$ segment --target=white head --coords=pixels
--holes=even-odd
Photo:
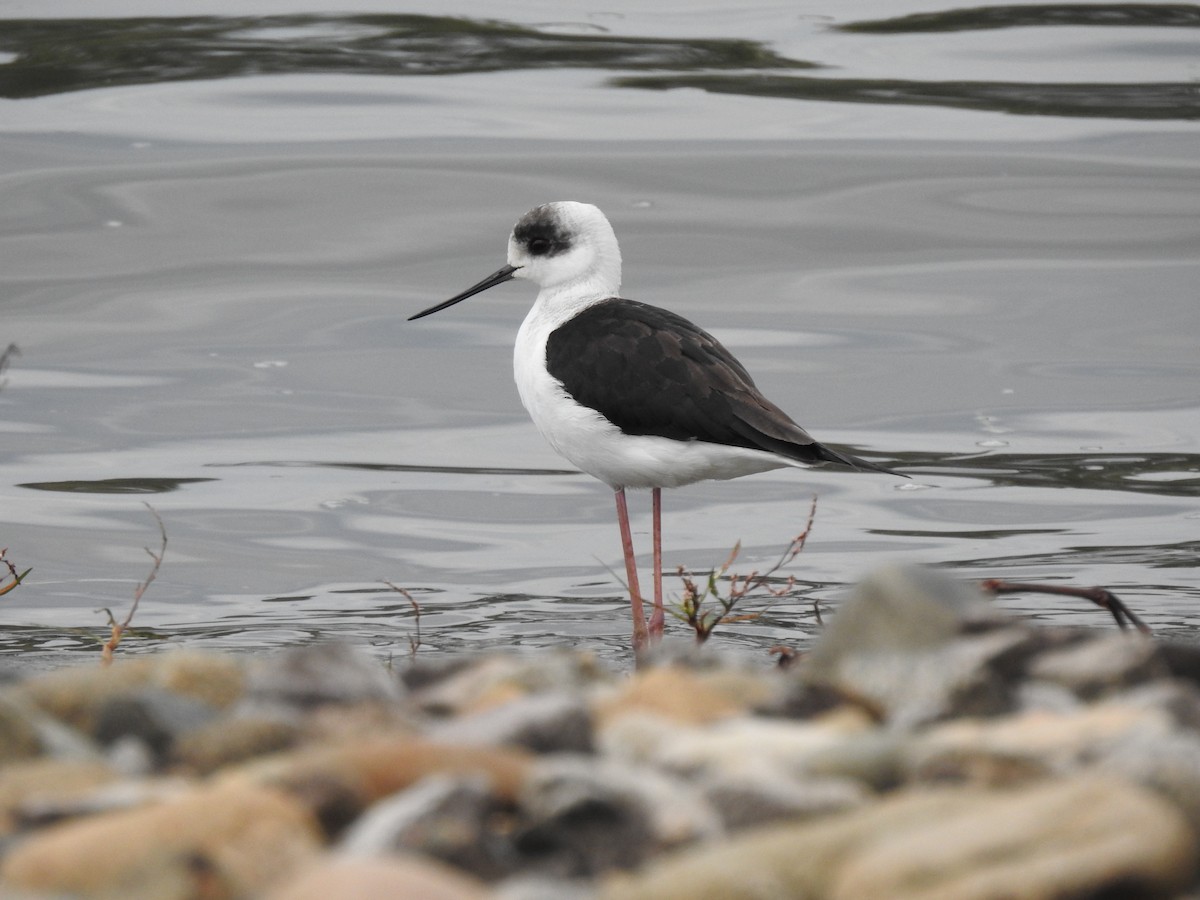
[[[540,297],[555,295],[570,297],[570,305],[587,305],[594,301],[617,296],[621,280],[621,257],[616,237],[608,220],[596,206],[574,201],[558,201],[536,207],[524,215],[515,225],[508,241],[507,265],[460,294],[410,317],[410,321],[437,312],[493,286],[515,278],[529,279],[542,289]]]
[[[621,279],[621,257],[616,237],[611,225],[600,209],[593,205],[574,201],[558,201],[536,207],[524,215],[515,225],[508,243],[508,264],[514,267],[514,277],[529,279],[543,289],[560,290],[568,287],[573,292],[606,298],[618,295]]]

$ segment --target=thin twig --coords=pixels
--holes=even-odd
[[[0,375],[8,368],[12,357],[20,355],[20,351],[18,347],[15,343],[10,343],[0,354]],[[0,379],[0,388],[3,388],[7,383],[5,379]]]
[[[160,547],[157,554],[148,547],[144,548],[153,561],[149,574],[135,589],[132,603],[126,616],[122,622],[117,623],[111,612],[106,609],[111,630],[110,639],[102,646],[102,665],[111,665],[113,653],[119,644],[124,633],[130,625],[146,590],[155,579],[161,566],[168,542],[165,526],[160,516],[148,503],[143,503],[154,518],[159,528],[161,539]]]
[[[414,658],[421,645],[421,607],[409,591],[385,580],[384,584],[407,599],[414,611],[415,617],[415,634],[409,637],[410,656]]]
[[[1085,599],[1106,610],[1112,615],[1118,627],[1123,630],[1132,625],[1145,635],[1152,635],[1151,629],[1114,594],[1106,588],[1098,587],[1081,588],[1054,584],[1009,582],[998,579],[990,579],[981,582],[982,589],[993,594],[1036,593],[1075,597]]]

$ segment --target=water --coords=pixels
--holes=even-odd
[[[1006,8],[910,20],[915,4],[850,3],[799,16],[785,3],[719,9],[524,3],[500,26],[490,5],[455,4],[463,20],[338,14],[257,17],[253,7],[198,4],[191,19],[171,19],[169,3],[39,5],[40,21],[0,22],[0,347],[18,344],[0,385],[0,543],[29,579],[0,600],[0,650],[41,666],[96,653],[107,607],[122,616],[159,540],[148,502],[164,521],[170,545],[122,649],[130,654],[177,646],[257,651],[337,634],[395,656],[476,648],[582,645],[613,661],[627,658],[628,620],[610,491],[559,461],[528,423],[510,379],[512,339],[532,293],[513,283],[417,324],[404,319],[502,265],[506,233],[521,211],[550,198],[589,199],[610,214],[625,252],[625,295],[673,308],[713,331],[743,359],[765,391],[818,437],[902,467],[912,478],[785,470],[666,494],[666,563],[707,571],[741,541],[737,571],[767,568],[803,526],[816,491],[817,519],[787,597],[745,602],[758,617],[721,627],[714,641],[762,661],[773,644],[805,645],[858,577],[885,560],[929,561],[964,577],[1109,586],[1159,633],[1194,640],[1200,628],[1200,253],[1200,15],[1187,6],[1071,7]],[[1110,627],[1105,614],[1073,599],[1018,596],[1003,605],[1053,621]],[[648,500],[635,495],[636,539],[647,547]]]

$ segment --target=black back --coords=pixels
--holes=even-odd
[[[614,297],[591,306],[552,332],[547,341],[546,362],[549,372],[577,402],[597,411],[626,434],[659,436],[682,441],[694,440],[772,452],[806,463],[837,462],[857,468],[881,470],[878,466],[822,446],[758,391],[749,373],[716,339],[687,320],[665,309]]]

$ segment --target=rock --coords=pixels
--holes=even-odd
[[[784,781],[813,774],[812,760],[838,759],[845,754],[846,745],[862,738],[895,742],[873,728],[869,718],[856,711],[849,710],[825,719],[798,721],[739,717],[704,727],[684,727],[661,718],[627,716],[610,725],[602,736],[601,745],[607,756],[652,764],[687,777],[771,777]],[[823,771],[819,774],[840,774]]]
[[[1017,685],[1015,695],[1017,711],[1027,712],[1032,711],[1044,711],[1058,713],[1072,713],[1081,709],[1082,703],[1076,695],[1060,685],[1035,680],[1033,681],[1024,681]]]
[[[391,704],[397,703],[402,695],[400,682],[385,669],[376,659],[345,643],[331,641],[291,648],[278,654],[250,671],[244,703],[247,708],[256,710],[285,708],[303,711],[325,704],[352,704],[368,702]]]
[[[451,674],[415,690],[412,699],[423,710],[432,715],[447,716],[478,712],[501,705],[531,694],[549,691],[581,691],[609,677],[592,655],[584,653],[554,653],[535,660],[512,655],[494,654],[462,668],[451,667]]]
[[[1005,626],[978,590],[926,568],[892,567],[881,570],[862,582],[799,667],[798,676],[807,683],[828,685],[863,704],[896,727],[905,728],[955,715],[991,715],[1010,710],[1014,703],[1010,684],[993,676],[992,668],[1019,651],[1029,638],[1026,631],[1013,625]],[[962,634],[963,630],[991,626],[980,633]]]
[[[503,807],[491,791],[487,779],[476,775],[455,777],[436,775],[428,778],[371,806],[342,837],[339,848],[342,853],[354,856],[382,856],[407,851],[439,860],[485,880],[492,880],[505,874],[514,866],[515,856],[502,812]]]
[[[978,588],[950,577],[933,568],[907,565],[893,565],[880,568],[861,581],[823,632],[817,644],[804,660],[803,666],[817,672],[835,669],[842,658],[867,653],[920,652],[943,644],[961,635],[967,625],[982,623],[1001,625],[1007,621]]]
[[[775,696],[776,686],[759,675],[736,670],[702,671],[676,666],[641,670],[611,695],[598,704],[597,715],[601,728],[627,715],[650,715],[680,723],[699,724],[745,714],[753,707],[767,703]]]
[[[1167,679],[1160,679],[1148,684],[1139,685],[1109,697],[1108,702],[1124,706],[1160,710],[1167,714],[1180,728],[1200,732],[1200,686],[1174,677]]]
[[[581,879],[574,880],[535,876],[516,876],[500,883],[494,887],[494,900],[595,900],[596,894],[590,881]]]
[[[773,826],[742,833],[718,846],[704,846],[679,853],[637,875],[610,880],[600,895],[607,900],[752,900],[783,897],[816,897],[840,900],[880,897],[892,900],[978,900],[1000,897],[1045,898],[1118,896],[1112,892],[1119,884],[1122,897],[1167,897],[1189,885],[1196,866],[1196,837],[1178,812],[1158,798],[1121,780],[1092,777],[1040,784],[1014,791],[961,790],[905,792],[863,809],[802,825]]]
[[[199,880],[216,881],[235,894],[256,894],[317,852],[321,843],[314,818],[298,804],[277,790],[244,786],[196,789],[177,800],[144,808],[95,816],[45,829],[13,849],[0,864],[0,879],[12,889],[51,893],[91,895],[132,891],[124,896],[142,895],[154,885],[195,883]],[[143,885],[136,892],[128,885]]]
[[[27,798],[19,810],[21,824],[30,828],[40,828],[68,820],[165,803],[174,801],[196,787],[193,783],[178,778],[138,778],[122,777],[118,780],[70,793],[64,792],[44,793]]]
[[[549,692],[526,696],[475,714],[467,715],[436,725],[428,731],[429,738],[449,743],[479,745],[504,744],[522,747],[536,753],[590,753],[593,749],[591,712],[579,693]]]
[[[1134,730],[1123,740],[1101,751],[1095,765],[1102,771],[1118,775],[1158,792],[1163,798],[1174,805],[1185,815],[1200,835],[1200,734],[1193,731],[1175,731],[1165,735]]]
[[[744,777],[735,779],[706,782],[704,795],[718,812],[726,829],[732,831],[784,820],[797,821],[838,813],[864,805],[873,796],[861,782],[845,778],[819,778],[781,782],[775,778]]]
[[[410,692],[418,692],[431,687],[473,667],[479,663],[478,657],[467,655],[418,654],[411,657],[407,665],[401,666],[398,673],[403,686]]]
[[[910,737],[896,731],[876,729],[862,733],[846,735],[841,741],[811,751],[803,760],[802,773],[807,778],[819,777],[856,780],[878,791],[890,790],[900,784],[903,779]]]
[[[63,669],[36,676],[23,683],[16,689],[49,714],[87,734],[94,733],[97,714],[108,700],[150,686],[197,700],[219,709],[227,709],[240,697],[242,689],[242,672],[240,664],[233,657],[178,651],[158,656],[120,659],[110,666],[85,666]]]
[[[276,888],[267,895],[267,900],[377,900],[384,897],[399,900],[484,900],[491,895],[484,885],[446,866],[416,857],[392,857],[385,859],[340,858],[333,856],[309,867]]]
[[[757,713],[767,716],[798,719],[806,719],[827,714],[844,707],[854,705],[854,700],[831,685],[809,682],[800,677],[787,677],[784,686],[775,700],[755,708]],[[875,709],[865,711],[876,713]],[[797,671],[793,665],[791,671]]]
[[[293,722],[272,718],[247,716],[249,717],[225,717],[178,737],[172,744],[170,756],[172,762],[198,774],[208,774],[224,766],[293,747],[299,742],[302,732],[301,726]]]
[[[1140,634],[1119,632],[1111,634],[1100,635],[1072,646],[1043,654],[1033,661],[1028,672],[1032,677],[1064,686],[1084,699],[1092,699],[1106,692],[1142,682],[1155,677],[1166,677],[1169,673],[1167,665],[1159,655],[1153,641]]]
[[[21,701],[11,693],[0,694],[0,767],[16,761],[37,756],[43,749],[36,722],[37,712],[28,704]]]
[[[1168,669],[1172,677],[1195,685],[1200,686],[1200,648],[1191,643],[1185,643],[1178,641],[1164,641],[1157,644],[1160,657]]]
[[[752,670],[710,652],[664,653],[656,666],[613,678],[585,654],[507,655],[446,663],[429,654],[399,674],[345,646],[304,647],[257,666],[194,654],[118,660],[112,668],[42,675],[0,689],[0,788],[0,895],[145,900],[226,900],[256,897],[473,897],[493,894],[508,900],[620,898],[789,897],[917,900],[1170,897],[1195,888],[1200,808],[1200,654],[1088,629],[1047,628],[994,614],[976,593],[924,570],[895,569],[869,580],[806,661],[783,673],[761,658]],[[456,866],[458,875],[433,865],[436,858]]]
[[[220,778],[237,783],[244,781],[281,788],[296,796],[312,809],[329,833],[337,833],[368,806],[386,796],[405,789],[426,777],[437,774],[458,775],[482,774],[488,778],[492,791],[500,798],[511,803],[524,783],[534,757],[514,748],[456,746],[401,735],[360,740],[352,745],[304,748],[245,763],[221,773]]]
[[[1173,730],[1173,724],[1165,712],[1115,704],[1100,704],[1087,707],[1076,713],[1030,712],[993,720],[964,720],[942,724],[912,738],[908,746],[908,767],[914,778],[927,779],[933,772],[940,781],[956,768],[967,773],[973,769],[1019,774],[1026,778],[1073,771],[1138,733],[1148,739],[1166,738]]]
[[[34,759],[9,763],[0,768],[0,836],[9,834],[31,819],[45,818],[38,811],[50,804],[63,804],[87,795],[96,788],[116,781],[120,776],[105,763],[97,761],[64,761],[53,759]]]
[[[1088,777],[1058,783],[1040,784],[1024,790],[988,795],[971,807],[953,811],[917,830],[901,829],[851,858],[838,874],[830,892],[831,900],[871,897],[916,898],[950,897],[965,900],[1011,896],[1042,898],[1113,896],[1114,889],[1126,897],[1168,896],[1190,884],[1196,868],[1196,836],[1177,813],[1158,798],[1115,779]]]
[[[150,687],[109,697],[100,703],[95,713],[93,736],[102,744],[110,745],[123,738],[139,739],[158,759],[164,758],[177,738],[181,735],[210,722],[218,715],[218,711],[208,704],[187,696],[168,692],[160,688]]]
[[[648,768],[586,758],[557,757],[538,762],[518,800],[522,822],[516,841],[517,849],[533,859],[539,873],[567,879],[588,876],[616,867],[633,867],[658,850],[716,837],[723,832],[720,818],[694,787]]]

